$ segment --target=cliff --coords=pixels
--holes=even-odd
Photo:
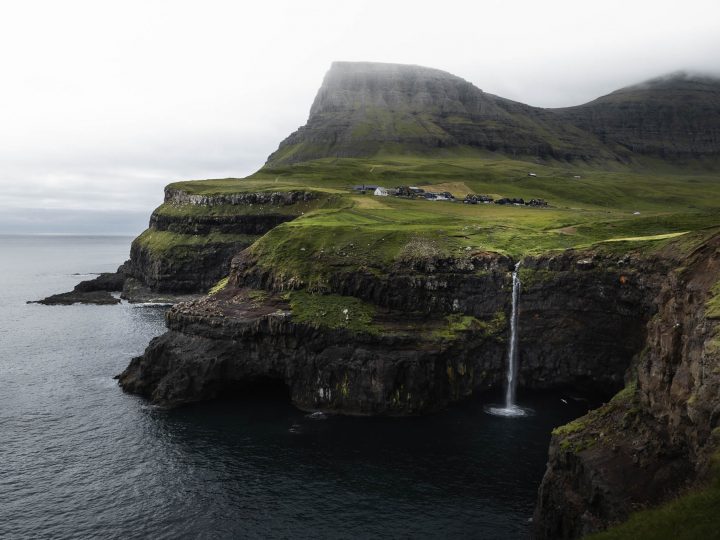
[[[151,214],[148,229],[132,242],[129,260],[124,269],[126,276],[132,280],[125,289],[127,294],[133,294],[132,290],[143,286],[157,293],[185,293],[206,292],[219,280],[228,274],[231,258],[265,233],[282,223],[294,219],[312,208],[318,198],[317,194],[309,191],[271,192],[237,192],[210,194],[189,193],[172,184],[165,191],[165,202]],[[242,188],[242,181],[237,181],[237,190]]]
[[[711,169],[719,150],[720,104],[718,79],[678,74],[614,92],[583,106],[560,109],[540,109],[489,94],[458,77],[442,71],[418,66],[357,62],[336,62],[331,66],[312,105],[307,124],[289,136],[269,158],[265,167],[249,178],[176,183],[167,188],[164,204],[152,213],[148,230],[135,240],[131,248],[126,296],[131,297],[140,289],[150,293],[203,293],[228,273],[230,258],[276,226],[326,204],[330,193],[345,193],[351,183],[421,183],[446,178],[472,185],[468,179],[479,180],[478,189],[515,189],[508,181],[508,171],[489,166],[489,159],[533,160],[533,165],[518,161],[518,169],[537,168],[539,160],[548,163],[594,164],[598,167],[614,166],[647,156],[659,157],[673,163],[690,159],[707,159]],[[556,199],[569,193],[548,182],[534,186],[537,196]],[[591,203],[618,190],[619,186],[608,186],[582,200]],[[663,191],[652,185],[657,200],[664,196]],[[487,185],[487,177],[505,185]],[[625,204],[619,198],[602,204]],[[278,186],[278,179],[297,179]],[[677,191],[669,190],[668,196],[677,198]],[[391,156],[384,162],[376,162],[382,156]],[[698,184],[698,191],[708,188]]]
[[[260,270],[246,252],[238,257],[225,290],[194,303],[177,305],[167,315],[169,333],[153,341],[144,355],[135,359],[120,377],[120,384],[128,391],[140,393],[165,406],[215,398],[258,380],[270,379],[286,385],[294,403],[300,408],[356,414],[411,414],[432,412],[468,395],[501,386],[504,378],[511,261],[499,255],[476,255],[460,260],[430,260],[434,270],[422,273],[397,266],[383,275],[338,271],[329,291],[315,295],[292,289],[294,284]],[[641,273],[621,257],[569,253],[524,260],[526,286],[520,311],[521,336],[520,385],[529,388],[580,387],[603,394],[621,387],[625,370],[643,343],[644,325],[654,310],[651,300],[667,267],[665,261],[654,261]]]
[[[682,266],[669,273],[655,301],[659,311],[647,324],[647,336],[642,352],[627,374],[628,386],[606,406],[554,431],[548,468],[541,486],[535,520],[538,538],[575,538],[625,520],[633,511],[653,506],[673,498],[691,486],[702,486],[713,478],[710,472],[711,458],[719,449],[720,440],[714,436],[720,417],[720,313],[717,308],[720,278],[720,234],[689,254]]]

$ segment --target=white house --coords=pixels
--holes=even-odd
[[[377,187],[374,192],[374,195],[377,196],[388,196],[388,192],[386,188],[382,187]]]

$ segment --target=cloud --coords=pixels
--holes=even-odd
[[[80,0],[61,1],[5,2],[0,9],[0,63],[3,73],[0,101],[0,208],[138,211],[148,212],[162,200],[162,187],[172,180],[240,176],[256,171],[283,138],[305,122],[312,100],[326,70],[334,60],[361,60],[410,63],[439,68],[465,78],[486,91],[537,106],[566,106],[585,102],[624,86],[679,69],[718,72],[720,5],[713,1],[657,2],[542,2],[458,1],[369,1],[350,4],[320,0],[300,3],[283,0],[251,4],[217,0],[204,2],[128,0],[120,4]]]

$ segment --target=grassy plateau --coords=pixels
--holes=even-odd
[[[163,205],[158,211],[177,217],[205,212],[211,214],[281,212],[294,213],[300,217],[277,227],[254,243],[251,249],[263,265],[308,284],[323,280],[323,275],[339,266],[379,272],[394,263],[411,262],[412,256],[461,257],[480,251],[491,251],[517,257],[570,248],[597,248],[620,252],[632,249],[652,250],[693,231],[720,225],[720,178],[713,163],[694,162],[681,167],[650,160],[630,166],[614,163],[572,165],[559,162],[531,162],[457,153],[442,157],[385,156],[369,159],[323,159],[288,166],[266,167],[247,178],[181,182],[171,186],[195,194],[305,190],[317,193],[320,202],[304,203],[303,209],[262,207],[244,208]],[[413,185],[429,191],[449,191],[458,199],[454,202],[362,195],[351,188],[362,183],[390,187]],[[487,204],[470,205],[460,202],[469,193],[501,197],[544,198],[551,206],[544,208]]]

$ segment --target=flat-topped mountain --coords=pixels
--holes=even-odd
[[[268,164],[276,165],[329,157],[369,157],[377,155],[499,152],[514,157],[537,157],[546,159],[599,161],[612,160],[628,161],[636,154],[647,154],[671,159],[717,155],[720,149],[720,82],[713,78],[678,74],[622,89],[582,106],[557,109],[542,109],[488,94],[461,78],[439,70],[410,65],[356,62],[335,62],[327,74],[312,106],[307,124],[289,136],[268,159]]]

